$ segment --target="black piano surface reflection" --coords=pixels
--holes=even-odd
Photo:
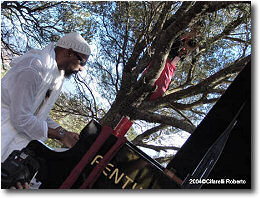
[[[174,180],[164,173],[164,168],[154,160],[135,146],[129,142],[126,142],[103,170],[100,176],[93,186],[92,189],[172,189],[181,188]],[[28,144],[27,148],[34,151],[41,164],[37,178],[41,181],[42,185],[39,188],[48,189],[56,189],[60,187],[63,182],[68,176],[71,171],[77,164],[85,153],[96,139],[97,135],[89,134],[90,126],[92,124],[99,125],[93,121],[82,130],[79,142],[72,148],[64,152],[55,152],[51,150],[39,141],[32,141]],[[85,168],[77,180],[72,187],[74,189],[78,189],[90,173],[103,157],[108,150],[115,142],[117,138],[113,135],[110,135],[95,156]],[[99,129],[102,126],[98,126]]]

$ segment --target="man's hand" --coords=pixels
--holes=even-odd
[[[73,132],[65,131],[64,135],[61,139],[60,141],[67,147],[70,148],[72,148],[76,143],[79,139],[79,135],[78,134]]]
[[[29,189],[29,185],[26,181],[23,186],[20,182],[17,182],[16,184],[16,188],[15,186],[10,187],[10,189]]]
[[[64,130],[63,129],[63,133],[62,136],[59,132],[62,127],[59,127],[55,129],[48,128],[48,137],[50,138],[59,140],[65,146],[69,148],[72,148],[76,143],[79,139],[79,135],[77,133],[71,132]]]

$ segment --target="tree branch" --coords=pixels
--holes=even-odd
[[[231,73],[235,73],[241,71],[244,67],[251,59],[251,55],[247,56],[247,57],[239,59],[235,62],[233,63],[229,66],[217,72],[211,76],[197,84],[198,85],[191,86],[185,89],[180,90],[160,98],[160,100],[156,100],[148,102],[143,103],[140,109],[153,110],[153,111],[160,107],[166,106],[168,104],[178,100],[181,99],[189,97],[206,92],[212,83],[214,83],[219,80],[219,79],[231,74]]]
[[[196,127],[188,122],[183,120],[179,120],[173,117],[171,117],[154,113],[149,112],[145,111],[136,110],[136,112],[132,118],[135,120],[144,120],[148,122],[155,123],[161,123],[163,124],[172,126],[183,130],[187,132],[192,133],[195,129]]]
[[[133,140],[132,139],[132,143],[136,145],[136,144],[140,144],[144,138],[149,136],[154,133],[155,133],[160,130],[162,130],[166,128],[167,128],[168,125],[162,124],[160,124],[160,125],[147,130],[143,133],[139,135]]]
[[[177,151],[181,148],[174,146],[162,146],[150,145],[142,143],[142,144],[137,145],[135,146],[139,146],[147,148],[152,149],[158,152],[162,150],[166,152],[168,150],[177,150]]]

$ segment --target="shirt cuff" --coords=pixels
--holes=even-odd
[[[46,142],[48,139],[48,127],[47,122],[43,122],[43,128],[44,132],[43,136],[40,140],[44,142]]]
[[[59,124],[53,120],[48,116],[47,121],[46,119],[48,128],[56,129],[57,128],[61,125]]]

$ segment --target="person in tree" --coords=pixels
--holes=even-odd
[[[177,63],[187,55],[194,51],[198,46],[197,41],[196,43],[195,37],[198,36],[199,30],[198,28],[194,28],[193,30],[182,35],[176,39],[171,48],[171,50],[166,61],[164,68],[159,77],[155,82],[154,85],[156,87],[154,92],[149,96],[149,101],[155,100],[159,98],[161,98],[168,88],[169,85],[175,72]],[[147,72],[149,68],[151,63],[150,63],[143,73],[143,75]]]
[[[71,132],[64,129],[57,123],[52,120],[48,115],[60,93],[64,80],[74,74],[82,70],[86,63],[91,52],[89,46],[82,36],[76,32],[72,32],[59,39],[56,44],[51,43],[42,50],[31,50],[23,55],[13,60],[10,65],[12,67],[2,79],[1,84],[1,161],[3,162],[13,150],[19,150],[26,146],[32,140],[40,140],[45,141],[50,138],[59,140],[65,146],[69,148],[73,147],[78,140],[79,137],[77,133]]]

